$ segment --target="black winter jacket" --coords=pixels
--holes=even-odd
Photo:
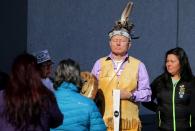
[[[180,79],[176,85],[175,84],[175,88],[172,83],[171,77],[168,77],[168,79],[165,79],[165,75],[161,75],[155,79],[152,83],[151,85],[152,91],[152,101],[148,103],[143,103],[144,106],[149,109],[156,112],[157,114],[157,120],[158,120],[157,124],[158,130],[163,131],[174,131],[174,127],[177,131],[190,131],[191,129],[191,109],[190,111],[191,94],[192,88],[195,88],[195,82],[187,82]],[[155,101],[156,98],[156,103]]]

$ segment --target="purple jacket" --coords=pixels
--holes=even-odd
[[[59,109],[58,105],[57,104],[57,103],[52,104],[47,100],[45,100],[45,102],[49,102],[48,106],[47,110],[43,112],[41,116],[41,120],[40,124],[35,127],[35,128],[31,125],[29,125],[29,127],[27,131],[48,131],[51,129],[49,128],[54,128],[62,124],[63,120],[63,115]],[[19,131],[21,130],[16,130],[15,127],[6,121],[5,118],[0,115],[0,130],[3,131]],[[5,104],[3,96],[3,91],[0,91],[0,114],[1,114],[5,107]]]

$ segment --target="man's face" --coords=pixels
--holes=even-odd
[[[129,38],[126,37],[121,35],[116,35],[112,37],[110,41],[110,47],[113,54],[118,55],[124,56],[127,52],[131,45],[130,41],[129,43]]]
[[[42,63],[40,66],[40,70],[41,76],[42,78],[46,78],[50,76],[52,72],[52,62],[50,61],[49,61]]]

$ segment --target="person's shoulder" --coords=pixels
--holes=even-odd
[[[82,107],[82,105],[85,106],[90,106],[94,104],[95,104],[92,99],[89,98],[80,94],[79,92],[68,92],[67,94],[67,91],[64,91],[63,94],[66,93],[67,96],[70,96],[67,98],[63,98],[67,100],[70,99],[72,99],[72,101],[77,101],[77,103],[79,103]]]
[[[195,77],[194,77],[190,80],[190,84],[194,86],[195,84]]]
[[[108,58],[108,56],[103,56],[105,57],[98,58],[95,62],[94,66],[99,66],[101,62],[102,63],[104,60],[105,62]]]
[[[101,57],[95,60],[95,65],[99,64],[99,62],[105,57]]]
[[[142,61],[137,58],[132,56],[128,56],[129,59],[137,60],[138,61]]]
[[[0,90],[0,97],[3,97],[4,91],[5,90]]]
[[[54,78],[52,77],[48,77],[49,81],[52,83],[54,83]]]
[[[165,74],[163,73],[159,75],[155,78],[158,79],[164,79],[165,78]]]
[[[95,102],[91,99],[87,97],[80,94],[78,94],[78,97],[77,97],[80,102],[84,104],[83,105],[91,107],[95,105]]]
[[[139,59],[132,56],[128,56],[128,59],[131,61],[137,62],[137,63],[145,65],[144,64],[140,59],[139,61]]]
[[[104,56],[100,58],[96,61],[108,60],[106,59],[110,58],[108,56]]]
[[[155,78],[154,78],[153,82],[159,82],[165,79],[165,75],[164,74],[160,74],[160,75]]]
[[[89,104],[90,104],[94,101],[93,100],[87,97],[82,95],[79,93],[78,94],[80,100]]]
[[[191,81],[194,82],[195,82],[195,76],[193,76]]]

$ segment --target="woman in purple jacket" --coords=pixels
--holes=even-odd
[[[5,131],[48,131],[52,128],[56,127],[62,124],[63,120],[63,116],[59,109],[54,96],[52,92],[43,86],[40,76],[37,70],[36,59],[35,57],[29,54],[22,54],[17,57],[13,63],[9,81],[7,86],[4,90],[0,92],[0,130]]]

